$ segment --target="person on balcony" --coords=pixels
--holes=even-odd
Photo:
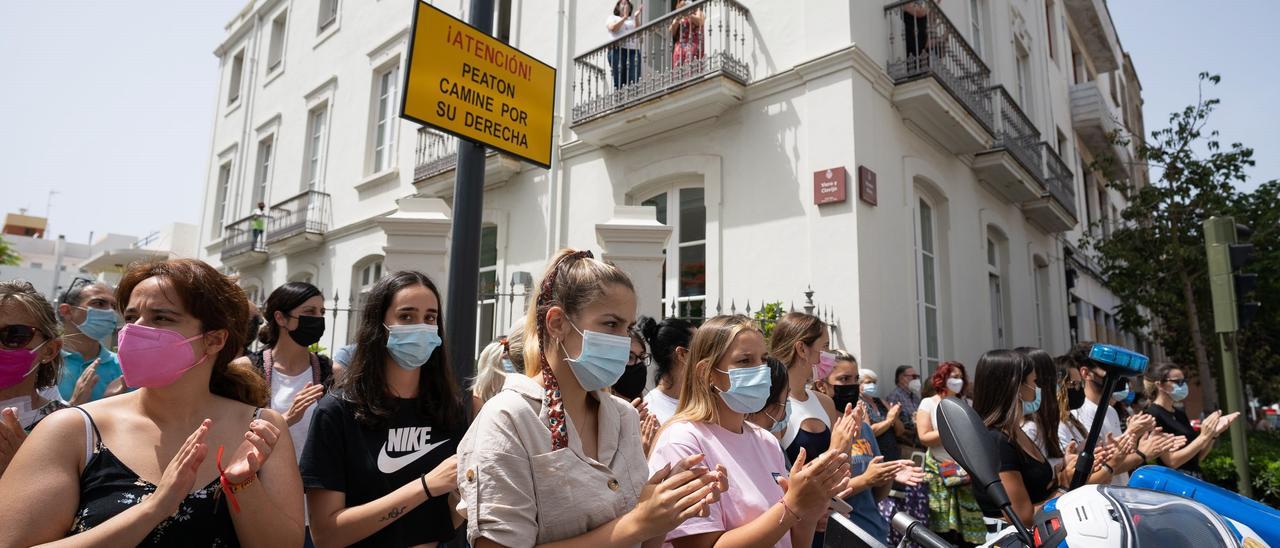
[[[698,60],[704,56],[703,41],[703,28],[705,16],[702,10],[698,8],[682,14],[672,20],[668,29],[673,39],[672,67],[678,67],[686,63]],[[688,4],[688,0],[674,0],[674,10],[678,11],[682,9]]]
[[[904,29],[904,40],[906,48],[907,57],[909,61],[914,60],[926,52],[929,44],[929,24],[930,4],[922,0],[905,4],[902,8],[902,14]],[[934,4],[940,4],[942,0],[935,0]],[[928,62],[920,60],[921,65]]]
[[[610,33],[613,44],[607,51],[614,88],[619,89],[635,82],[639,79],[641,67],[640,62],[641,57],[638,38],[633,37],[621,40],[626,35],[632,32],[639,26],[643,6],[635,6],[628,0],[617,0],[611,15],[606,19],[606,28]]]
[[[251,227],[253,242],[253,248],[258,249],[262,241],[262,236],[265,230],[267,215],[265,209],[265,203],[260,201],[257,205],[256,209],[251,220]]]

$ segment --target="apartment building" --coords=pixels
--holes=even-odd
[[[987,348],[1031,345],[1061,353],[1077,338],[1138,342],[1138,336],[1118,332],[1109,313],[1116,299],[1105,290],[1089,257],[1075,245],[1085,230],[1110,231],[1125,203],[1105,180],[1145,181],[1146,173],[1132,165],[1132,146],[1115,145],[1108,135],[1125,128],[1141,136],[1141,87],[1101,0],[912,0],[901,2],[702,0],[677,9],[666,0],[645,0],[641,26],[617,40],[604,27],[615,3],[607,0],[497,1],[494,34],[558,69],[553,165],[545,170],[493,153],[486,160],[478,326],[482,344],[522,314],[528,292],[551,253],[563,246],[594,249],[633,274],[642,315],[700,318],[720,312],[755,312],[767,301],[816,311],[831,322],[833,342],[883,372],[905,362],[928,369],[944,358],[971,363]],[[413,6],[411,2],[253,0],[226,25],[226,38],[216,47],[221,73],[200,237],[202,257],[237,275],[255,301],[286,281],[307,280],[323,288],[333,310],[327,345],[345,343],[362,293],[386,271],[420,268],[446,287],[449,221],[458,144],[449,136],[397,118]],[[465,19],[465,1],[441,0],[431,3]],[[253,231],[257,203],[265,204],[263,234]],[[1092,169],[1100,157],[1115,157],[1103,174]]]

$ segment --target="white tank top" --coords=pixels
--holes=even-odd
[[[818,399],[816,393],[807,387],[805,391],[808,399],[803,402],[792,397],[788,398],[791,403],[791,413],[782,442],[782,447],[789,447],[799,433],[801,424],[808,419],[815,419],[820,421],[830,429],[831,423],[829,414]]]

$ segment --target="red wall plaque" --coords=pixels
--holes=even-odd
[[[875,172],[864,166],[859,166],[858,171],[858,193],[859,199],[868,204],[873,206],[877,205],[877,195],[876,176]]]
[[[821,205],[846,202],[847,178],[847,170],[842,166],[814,172],[814,204]]]

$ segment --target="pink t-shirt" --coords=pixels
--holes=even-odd
[[[783,452],[777,439],[761,428],[750,422],[744,422],[744,431],[740,434],[729,431],[715,423],[696,423],[682,421],[665,426],[648,459],[651,474],[667,464],[673,464],[685,457],[700,453],[706,455],[703,464],[714,470],[717,465],[724,465],[728,474],[730,487],[705,518],[691,518],[669,533],[666,538],[668,545],[673,539],[698,534],[731,530],[748,523],[767,511],[782,498],[783,492],[772,474],[787,475]],[[774,546],[782,548],[790,548],[792,545],[789,532]]]

